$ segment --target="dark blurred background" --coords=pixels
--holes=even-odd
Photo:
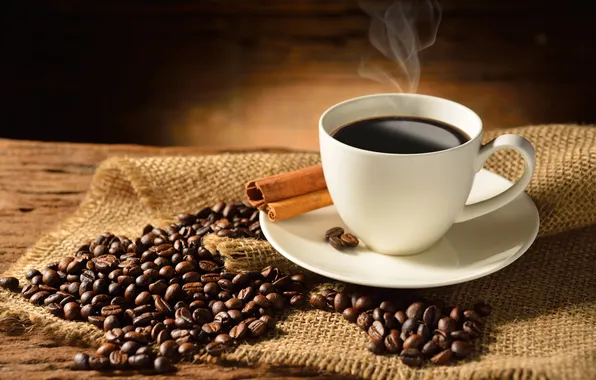
[[[334,103],[355,96],[393,89],[358,76],[357,69],[363,52],[370,47],[367,32],[370,19],[352,0],[247,0],[145,1],[11,0],[3,4],[2,92],[0,137],[37,140],[164,145],[229,146],[290,146],[309,149],[317,147],[316,122],[321,112]],[[443,16],[435,45],[422,52],[421,78],[418,92],[450,98],[467,105],[480,114],[488,128],[544,123],[596,123],[596,74],[596,52],[590,3],[577,0],[548,4],[541,0],[442,0]]]

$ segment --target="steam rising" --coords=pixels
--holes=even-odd
[[[434,44],[441,19],[441,10],[438,0],[413,0],[391,1],[359,0],[359,5],[372,18],[369,30],[369,39],[373,46],[388,60],[392,67],[391,69],[385,69],[364,59],[362,61],[358,71],[360,76],[382,83],[390,83],[397,87],[399,92],[417,92],[420,76],[420,63],[419,52],[424,49]]]

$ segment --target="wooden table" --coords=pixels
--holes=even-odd
[[[0,140],[0,272],[4,272],[30,246],[43,234],[51,230],[77,208],[89,185],[94,171],[100,162],[111,156],[134,156],[200,154],[231,151],[223,148],[210,150],[188,147],[159,148],[127,145],[102,145]],[[26,322],[3,320],[0,324],[0,379],[63,379],[114,378],[114,374],[107,373],[103,375],[96,372],[77,372],[69,370],[72,357],[83,349],[74,342],[65,342],[40,334]],[[298,368],[274,368],[263,366],[253,368],[227,367],[200,364],[192,365],[182,365],[177,378],[209,379],[284,378],[309,378],[334,379],[335,375],[308,371]],[[278,151],[283,149],[266,149]]]

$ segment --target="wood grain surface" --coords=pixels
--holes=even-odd
[[[201,154],[238,150],[232,149],[166,148],[125,145],[103,145],[29,142],[0,139],[0,273],[4,271],[43,234],[50,231],[75,210],[84,196],[96,167],[103,160],[111,156],[131,156]],[[85,348],[72,341],[66,342],[39,333],[28,324],[4,319],[0,324],[0,379],[92,379],[138,376],[131,372],[121,373],[115,372],[103,374],[93,371],[87,372],[71,371],[69,367],[73,356]],[[176,374],[176,378],[209,379],[289,378],[294,379],[315,377],[322,379],[334,379],[336,375],[313,372],[298,368],[275,368],[260,366],[255,368],[221,365],[187,364]],[[267,149],[273,151],[281,151],[284,149]]]

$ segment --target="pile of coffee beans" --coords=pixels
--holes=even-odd
[[[491,313],[491,306],[484,302],[477,302],[472,309],[465,309],[457,306],[447,307],[440,301],[416,301],[400,309],[397,304],[389,300],[380,301],[372,296],[360,293],[339,292],[331,289],[325,289],[320,292],[311,294],[310,303],[314,308],[325,310],[334,310],[342,315],[348,322],[356,324],[371,337],[366,349],[375,354],[399,354],[402,362],[408,366],[421,367],[428,361],[437,365],[443,365],[469,356],[474,350],[474,340],[481,336],[486,317]]]
[[[286,275],[276,268],[269,267],[260,272],[226,273],[222,259],[217,253],[213,254],[201,245],[201,237],[210,232],[221,236],[262,238],[256,209],[243,204],[220,202],[195,214],[178,215],[178,221],[162,229],[148,225],[143,229],[142,236],[134,241],[126,237],[105,233],[79,247],[75,254],[40,270],[31,269],[25,274],[29,283],[20,293],[33,304],[46,307],[52,314],[70,321],[87,321],[104,331],[106,342],[94,354],[78,353],[74,359],[74,368],[82,370],[130,369],[151,370],[161,373],[175,371],[174,362],[189,360],[202,351],[217,357],[239,342],[259,337],[275,327],[278,312],[291,306],[299,307],[306,303],[304,279],[302,274]],[[2,278],[0,286],[17,291],[19,284],[17,278]]]
[[[329,243],[332,247],[338,250],[343,250],[347,248],[353,248],[358,246],[359,242],[358,238],[352,234],[345,232],[342,227],[333,227],[325,232],[325,238]]]

